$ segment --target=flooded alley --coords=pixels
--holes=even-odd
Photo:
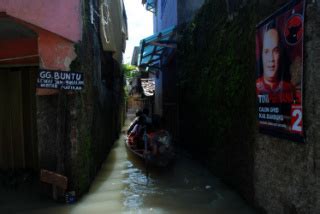
[[[33,200],[32,205],[28,206],[22,202],[23,198],[11,203],[16,205],[6,209],[7,213],[72,213],[76,214],[83,213],[168,213],[227,213],[246,214],[255,213],[252,209],[248,207],[239,195],[227,187],[217,178],[211,174],[199,164],[190,159],[186,154],[178,153],[177,158],[170,168],[160,169],[149,168],[147,174],[143,162],[131,154],[126,148],[124,144],[125,135],[122,134],[114,146],[90,188],[89,192],[79,201],[74,204],[68,205],[62,205],[40,201],[38,205]],[[126,127],[122,130],[125,134]]]
[[[0,214],[192,214],[196,213],[205,214],[320,214],[320,71],[320,0],[285,0],[267,1],[227,0],[25,0],[0,0]]]

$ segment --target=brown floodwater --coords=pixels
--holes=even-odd
[[[115,144],[108,157],[94,181],[88,193],[79,201],[71,205],[55,206],[27,211],[22,213],[72,213],[76,214],[87,213],[91,214],[102,213],[157,213],[161,214],[168,213],[212,213],[223,214],[227,213],[246,214],[255,213],[243,200],[240,196],[222,183],[219,179],[215,177],[207,170],[198,163],[192,160],[187,155],[179,154],[171,167],[163,169],[146,168],[143,162],[133,155],[125,148],[124,141],[124,134]]]

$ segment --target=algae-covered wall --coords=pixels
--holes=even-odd
[[[195,15],[198,9],[202,6],[205,1],[206,0],[196,0],[198,1],[190,0],[178,0],[178,24],[179,24],[191,21]]]
[[[256,24],[271,14],[282,5],[288,1],[279,0],[265,1],[252,1],[208,0],[199,13],[190,24],[181,27],[181,35],[178,47],[178,77],[180,120],[181,133],[189,133],[182,136],[181,143],[199,156],[213,171],[234,187],[246,198],[268,213],[317,213],[319,209],[318,200],[319,188],[315,189],[319,183],[319,170],[317,165],[320,151],[316,144],[320,137],[316,130],[319,130],[319,99],[316,94],[319,94],[319,70],[317,71],[319,60],[319,3],[315,1],[307,1],[305,43],[304,99],[306,138],[306,144],[302,145],[258,133],[256,114],[255,79],[255,28]]]
[[[100,41],[99,32],[99,18],[97,13],[93,13],[93,24],[90,19],[90,6],[93,10],[98,11],[98,2],[90,1],[83,1],[83,6],[82,10],[83,18],[83,39],[77,49],[78,59],[72,63],[75,70],[82,70],[85,74],[85,82],[86,86],[84,90],[72,99],[71,109],[69,117],[71,126],[69,138],[72,146],[71,154],[72,162],[72,179],[75,182],[70,185],[79,194],[84,193],[88,188],[91,182],[111,148],[115,140],[120,132],[123,119],[124,104],[123,79],[123,74],[118,63],[112,57],[112,53],[104,52]]]
[[[112,57],[112,53],[104,52],[101,43],[99,35],[99,15],[92,10],[98,11],[98,2],[87,0],[82,1],[82,16],[83,30],[82,41],[75,45],[75,50],[77,57],[72,63],[70,67],[70,71],[78,71],[84,73],[85,82],[85,86],[83,90],[70,92],[62,91],[57,95],[38,97],[38,124],[49,124],[49,126],[40,127],[38,136],[46,142],[40,149],[46,151],[39,154],[46,154],[46,157],[41,157],[40,167],[54,171],[67,176],[69,182],[68,191],[75,191],[78,196],[81,195],[87,191],[91,182],[99,169],[102,163],[107,156],[114,141],[118,136],[122,125],[124,108],[123,78],[123,74],[118,63]],[[95,16],[91,21],[91,15]]]
[[[255,25],[257,21],[257,15],[251,12],[256,10],[256,4],[249,5],[243,9],[243,16],[239,16],[233,21],[228,21],[225,1],[207,1],[194,20],[182,32],[183,36],[178,47],[178,58],[180,106],[181,132],[189,135],[181,136],[183,144],[197,153],[215,173],[243,192],[246,197],[252,199],[253,191],[252,185],[253,163],[253,151],[255,127],[255,96],[254,71]]]

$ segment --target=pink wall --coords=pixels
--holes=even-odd
[[[21,27],[26,27],[34,31],[37,35],[37,37],[31,38],[19,38],[8,40],[0,40],[0,64],[10,65],[29,64],[38,64],[40,68],[44,69],[57,70],[69,71],[71,62],[77,57],[74,47],[74,43],[61,36],[33,25],[17,19],[10,17],[12,20],[21,25]],[[48,95],[55,94],[59,92],[58,90],[48,89],[37,89],[37,95]],[[16,59],[24,56],[35,56],[35,57],[24,59],[26,58]],[[9,16],[5,17],[8,18]]]
[[[66,38],[74,42],[81,40],[81,8],[80,6],[81,0],[0,0],[0,12],[5,12],[9,15],[25,21],[32,24],[40,27],[47,30]]]

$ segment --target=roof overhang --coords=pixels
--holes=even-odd
[[[32,38],[37,37],[37,34],[35,32],[28,28],[16,22],[10,17],[5,14],[7,13],[0,12],[0,27],[1,25],[0,32],[0,40],[14,39],[25,38]]]
[[[157,0],[142,0],[142,4],[146,4],[146,10],[147,10],[154,13],[156,12],[156,8]]]
[[[141,40],[140,44],[141,52],[140,51],[139,67],[145,67],[143,68],[151,67],[149,68],[156,67],[158,65],[164,53],[165,52],[169,50],[176,49],[177,46],[176,41],[176,26],[174,26],[169,28],[151,36]]]
[[[38,46],[38,34],[33,30],[27,26],[23,24],[17,22],[17,20],[9,16],[5,12],[0,12],[0,45],[1,49],[0,54],[0,67],[7,67],[15,65],[21,65],[25,66],[32,65],[36,65],[39,63]]]

